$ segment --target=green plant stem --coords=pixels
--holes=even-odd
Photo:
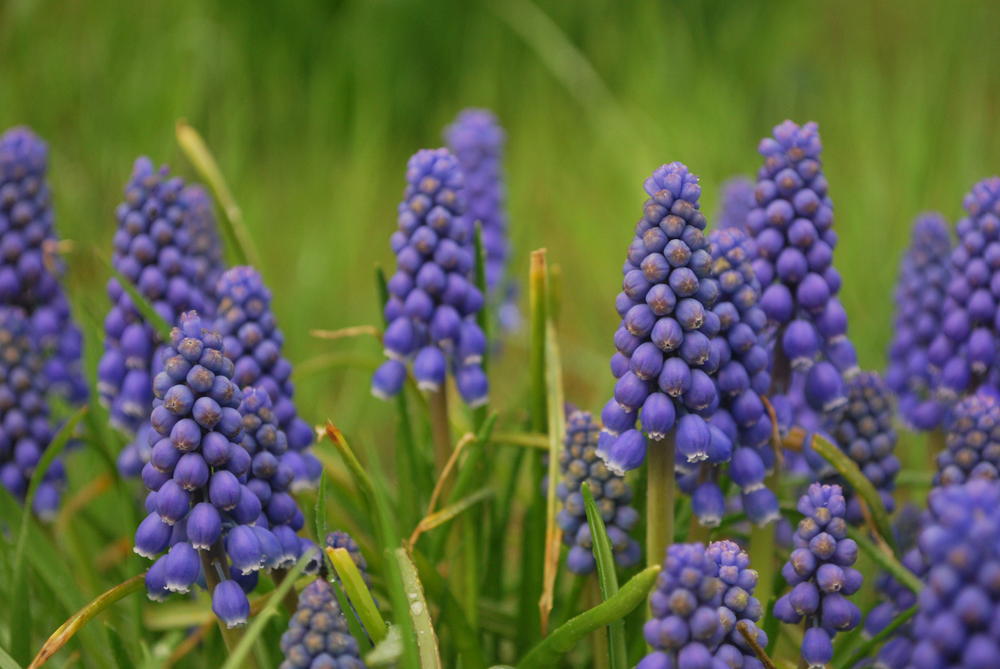
[[[674,436],[671,434],[662,439],[651,439],[647,453],[647,514],[646,545],[647,567],[662,564],[668,547],[673,540],[674,530],[674,492],[675,484],[673,463],[675,452]]]
[[[284,595],[282,602],[286,610],[290,615],[294,615],[298,607],[298,598],[293,586]],[[286,568],[272,570],[271,574],[276,588],[281,586],[281,585],[287,577],[288,573]]]
[[[776,521],[772,521],[763,526],[758,526],[755,522],[751,525],[749,549],[751,564],[758,573],[758,583],[756,592],[765,610],[774,595],[774,585],[776,570],[774,566],[774,554]],[[772,491],[778,491],[780,474],[777,467],[765,478],[765,486]]]
[[[447,397],[447,388],[443,386],[438,390],[427,393],[430,421],[434,446],[435,471],[437,475],[441,474],[451,454],[452,450]]]
[[[208,551],[199,551],[203,570],[210,595],[214,593],[215,589],[220,582],[219,574],[214,565],[219,565],[224,572],[228,566],[221,540],[217,540]],[[227,649],[231,653],[235,650],[242,636],[242,631],[238,628],[229,628],[221,620],[217,620],[222,637]],[[255,661],[249,656],[246,661],[248,668],[255,667]]]

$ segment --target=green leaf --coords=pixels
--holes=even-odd
[[[408,602],[407,611],[414,627],[419,651],[421,669],[441,669],[442,666],[436,636],[418,572],[405,548],[397,548],[394,552],[395,559],[399,567]]]
[[[543,669],[555,666],[563,655],[571,650],[587,635],[600,628],[621,619],[638,606],[646,597],[655,584],[661,567],[654,565],[643,570],[627,582],[614,596],[591,609],[572,618],[555,630],[533,648],[528,653],[517,665],[518,669]]]
[[[545,337],[545,373],[548,446],[548,468],[546,504],[545,559],[543,566],[543,590],[539,605],[543,631],[548,627],[548,619],[554,604],[554,591],[559,559],[561,542],[561,532],[556,521],[558,506],[557,488],[559,479],[559,468],[560,454],[563,447],[565,426],[564,415],[564,395],[562,377],[561,358],[554,323],[547,313]],[[551,305],[547,295],[546,302]]]
[[[348,551],[343,548],[335,548],[326,547],[326,553],[336,572],[343,588],[366,630],[376,644],[385,637],[387,627],[361,574]]]
[[[13,657],[6,652],[1,646],[0,648],[0,669],[23,669],[22,665],[15,661]]]
[[[364,658],[367,667],[397,667],[402,655],[402,639],[398,626],[392,624],[388,630],[386,637],[373,648]]]
[[[476,221],[474,234],[475,270],[475,283],[484,299],[484,307],[480,309],[477,315],[477,321],[485,337],[487,342],[491,341],[491,325],[490,309],[497,306],[491,298],[486,278],[486,256],[482,236],[482,221]],[[487,373],[489,346],[483,354],[482,365],[483,371]]]
[[[546,362],[547,332],[548,320],[548,281],[545,250],[541,249],[531,252],[529,278],[529,309],[530,313],[529,354],[530,391],[529,406],[533,431],[541,433],[547,431]]]
[[[362,654],[372,649],[372,644],[371,640],[360,621],[356,610],[351,607],[350,601],[340,585],[336,580],[330,580],[330,585],[337,599],[342,612],[346,620],[351,636],[355,638],[359,646],[359,649]]]
[[[245,225],[242,212],[230,190],[214,156],[199,133],[183,120],[178,120],[175,130],[178,143],[202,180],[206,182],[212,190],[224,214],[222,218],[223,228],[232,245],[237,263],[242,265],[249,264],[255,267],[261,267],[259,254]]]
[[[325,468],[321,474],[317,490],[317,496],[315,504],[314,515],[316,538],[317,544],[322,545],[328,533],[328,525],[326,516],[327,508],[327,494],[328,478]]]
[[[853,489],[865,502],[871,515],[875,530],[888,545],[897,553],[895,541],[888,515],[884,507],[880,496],[870,481],[863,474],[852,459],[845,454],[840,448],[819,434],[813,434],[812,441],[812,448],[835,468]]]
[[[327,421],[326,428],[326,434],[339,452],[363,495],[370,501],[374,496],[373,485],[370,477],[341,432],[331,421]]]
[[[29,667],[31,669],[41,666],[53,656],[88,622],[119,600],[144,588],[144,581],[145,573],[134,576],[122,583],[108,590],[100,595],[56,629],[43,645]]]
[[[855,528],[848,526],[847,530],[848,536],[854,540],[862,551],[881,567],[892,574],[895,579],[915,593],[919,594],[924,585],[917,576],[900,562],[894,556],[879,548],[861,532]]]
[[[457,599],[450,588],[448,582],[421,553],[413,550],[412,557],[428,594],[440,607],[442,620],[450,633],[454,638],[454,642],[462,661],[462,666],[468,669],[484,669],[487,663],[483,653],[482,645],[476,631],[469,623]]]
[[[602,597],[605,601],[617,594],[619,588],[614,558],[611,545],[602,516],[596,506],[589,483],[580,486],[584,500],[586,515],[592,541],[592,548],[596,563],[598,581]],[[620,619],[610,624],[608,629],[610,669],[627,669],[627,656],[624,620]]]
[[[303,555],[294,567],[292,567],[284,580],[271,594],[264,608],[256,615],[244,634],[223,665],[221,669],[239,669],[244,666],[257,638],[264,632],[270,618],[275,615],[284,597],[292,588],[295,582],[302,573],[310,559],[308,555]]]
[[[25,549],[34,500],[39,486],[52,463],[64,449],[75,430],[76,426],[87,411],[86,404],[77,410],[63,425],[55,435],[43,453],[31,476],[23,507],[14,553],[10,617],[9,625],[12,656],[21,663],[26,663],[29,658],[31,638],[31,616],[25,558]]]

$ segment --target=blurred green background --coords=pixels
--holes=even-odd
[[[392,412],[368,395],[368,368],[379,356],[372,339],[329,342],[311,338],[308,330],[378,322],[372,267],[376,262],[392,268],[387,238],[394,226],[406,158],[418,148],[440,144],[441,130],[463,106],[487,106],[497,112],[509,134],[507,160],[515,274],[525,275],[527,251],[544,245],[560,268],[561,332],[571,400],[596,409],[611,389],[607,365],[622,258],[643,203],[642,180],[663,161],[682,160],[702,177],[705,209],[715,211],[719,184],[730,175],[756,171],[756,142],[784,118],[819,121],[840,239],[835,260],[844,276],[843,296],[864,366],[881,368],[890,331],[892,284],[914,214],[931,207],[957,218],[962,197],[976,180],[1000,170],[1000,41],[1000,5],[993,2],[702,2],[420,1],[402,0],[261,3],[221,0],[121,3],[0,0],[0,126],[28,123],[50,142],[59,231],[74,243],[68,281],[79,319],[99,324],[108,305],[102,289],[107,275],[93,250],[109,256],[116,204],[134,158],[142,153],[192,175],[174,141],[174,122],[183,116],[202,131],[219,158],[264,257],[263,268],[296,370],[300,411],[313,422],[329,417],[362,436],[379,437]],[[494,377],[494,404],[503,409],[522,407],[523,335],[512,339]],[[90,363],[101,345],[90,327]]]

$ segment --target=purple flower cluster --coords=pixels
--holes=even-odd
[[[842,375],[850,376],[858,370],[854,346],[847,337],[847,316],[837,297],[842,281],[832,262],[837,237],[833,227],[833,210],[820,160],[821,145],[816,123],[808,123],[801,127],[790,120],[774,127],[774,137],[761,140],[759,151],[766,161],[759,172],[755,192],[756,205],[747,217],[748,227],[757,242],[758,257],[754,261],[754,270],[763,288],[760,305],[776,328],[775,375],[778,382],[787,385],[790,369],[805,375],[804,396],[809,407],[818,412],[831,412],[844,404]]]
[[[886,572],[879,575],[875,588],[886,600],[876,606],[869,612],[865,621],[865,632],[869,637],[878,634],[900,614],[916,604],[918,595]],[[875,666],[881,669],[905,669],[911,660],[914,643],[912,620],[896,630],[888,641],[879,649]],[[918,549],[914,546],[904,554],[901,563],[923,581],[925,577],[926,567]]]
[[[891,391],[879,374],[872,372],[862,372],[845,381],[848,403],[845,409],[826,423],[826,427],[833,440],[853,461],[878,491],[886,510],[891,513],[896,505],[892,495],[895,477],[901,466],[895,452],[897,438],[893,426],[893,399]],[[848,489],[846,519],[853,524],[859,524],[863,522],[860,500]]]
[[[762,614],[761,604],[753,595],[758,576],[756,571],[749,568],[749,556],[734,543],[728,540],[710,544],[707,549],[700,543],[670,545],[650,603],[653,617],[644,625],[644,638],[654,650],[639,662],[636,669],[681,669],[691,667],[731,667],[737,669],[759,669],[763,667],[735,626],[742,621],[749,622],[758,642],[765,647],[767,643],[766,635],[755,624]]]
[[[937,454],[937,471],[934,485],[949,485],[963,483],[970,479],[983,478],[994,480],[1000,478],[1000,400],[994,392],[980,391],[964,398],[953,407],[946,429],[946,449]]]
[[[622,319],[613,339],[618,352],[611,359],[611,369],[616,381],[613,398],[602,409],[603,428],[597,451],[612,471],[619,474],[637,467],[645,460],[648,437],[656,441],[673,432],[678,455],[687,463],[728,461],[732,447],[725,435],[705,420],[720,403],[716,386],[710,375],[719,370],[725,345],[723,339],[711,340],[721,329],[720,318],[711,309],[719,295],[719,285],[711,276],[712,260],[704,230],[707,222],[697,203],[701,192],[697,177],[682,164],[676,162],[659,167],[644,183],[647,199],[623,268],[623,288],[616,298],[616,309]]]
[[[772,424],[761,397],[770,387],[769,357],[764,338],[767,318],[757,304],[761,289],[752,270],[753,240],[737,227],[714,231],[709,237],[712,260],[712,275],[719,285],[720,297],[711,309],[720,322],[719,332],[712,339],[713,349],[720,352],[720,365],[715,377],[719,395],[719,407],[710,419],[711,425],[721,430],[734,446],[728,475],[740,489],[742,506],[752,522],[762,525],[778,518],[778,499],[764,484],[765,473],[775,465],[771,446]],[[702,525],[715,526],[721,521],[724,510],[724,498],[718,482],[720,468],[712,464],[725,455],[724,450],[719,456],[700,463],[688,463],[678,459],[679,488],[692,495],[693,511]]]
[[[588,411],[573,411],[567,418],[564,448],[560,455],[560,467],[562,478],[557,487],[557,494],[563,505],[556,519],[563,532],[564,543],[568,546],[567,565],[570,571],[579,574],[591,573],[595,568],[591,531],[587,520],[583,496],[581,490],[584,484],[589,485],[596,505],[601,514],[617,563],[624,567],[636,564],[641,556],[639,544],[628,534],[638,520],[638,512],[631,506],[632,492],[623,476],[612,473],[596,453],[600,427]]]
[[[486,261],[485,268],[486,284],[491,297],[502,301],[498,312],[501,325],[508,329],[515,328],[519,320],[515,297],[516,287],[506,276],[510,252],[505,205],[505,196],[502,169],[502,157],[505,134],[494,114],[486,109],[466,109],[460,113],[454,123],[445,129],[445,138],[449,148],[458,160],[464,176],[465,193],[468,206],[466,216],[474,223],[478,221],[481,226],[482,242]]]
[[[485,300],[472,279],[475,262],[472,229],[467,217],[462,171],[456,158],[445,149],[420,150],[409,160],[404,198],[398,209],[398,229],[391,237],[392,248],[397,258],[397,271],[388,282],[389,298],[383,311],[388,325],[382,339],[387,359],[376,371],[372,380],[372,393],[383,399],[397,395],[402,389],[409,362],[418,385],[422,390],[437,391],[443,388],[450,366],[460,395],[469,406],[476,407],[487,402],[488,381],[481,365],[486,346],[485,336],[475,319]]]
[[[204,204],[205,192],[187,187],[179,177],[170,178],[166,166],[156,170],[149,158],[139,158],[135,163],[132,175],[125,189],[125,200],[115,210],[119,225],[113,239],[115,269],[134,285],[168,323],[175,323],[180,315],[188,309],[211,315],[215,307],[205,283],[211,275],[214,252],[202,242],[214,223],[206,217],[211,209]],[[162,343],[116,278],[108,281],[108,292],[112,306],[105,319],[105,349],[98,367],[98,389],[102,402],[109,407],[112,421],[127,432],[135,434],[148,419],[152,398],[152,380],[160,365],[159,352]],[[149,456],[142,434],[119,455],[119,468],[125,475],[137,475]]]
[[[217,285],[218,306],[214,329],[222,335],[225,355],[234,363],[233,381],[241,388],[252,386],[265,388],[273,405],[273,412],[278,424],[287,436],[289,450],[283,455],[283,464],[291,469],[294,475],[292,490],[310,487],[317,482],[321,472],[321,465],[309,448],[315,435],[309,425],[299,417],[293,400],[294,388],[290,378],[293,366],[282,355],[284,338],[271,309],[271,295],[258,272],[250,266],[232,267],[222,275]]]
[[[149,598],[162,601],[172,592],[187,592],[202,576],[200,552],[205,552],[207,568],[216,569],[221,582],[213,593],[213,610],[228,627],[245,623],[250,607],[244,591],[256,586],[256,572],[292,564],[305,546],[293,531],[301,527],[303,520],[292,497],[281,490],[281,483],[291,482],[288,470],[274,465],[274,452],[284,446],[278,430],[266,420],[266,405],[253,406],[266,399],[266,393],[252,394],[245,424],[258,427],[248,438],[243,434],[244,418],[239,409],[243,393],[232,380],[234,364],[224,355],[221,335],[204,329],[202,320],[194,311],[183,314],[163,352],[163,369],[154,380],[150,460],[142,469],[142,479],[149,491],[145,506],[149,513],[136,530],[134,552],[155,561],[145,575]]]
[[[896,307],[893,338],[889,350],[889,364],[886,374],[886,381],[899,398],[899,413],[907,423],[920,430],[936,429],[943,420],[946,406],[936,395],[940,370],[930,364],[930,348],[941,328],[945,298],[950,276],[951,241],[947,221],[938,213],[926,213],[918,216],[913,225],[910,247],[903,258],[894,294]],[[947,338],[942,338],[937,345],[947,344]]]
[[[958,242],[951,253],[951,271],[943,310],[940,335],[929,346],[928,357],[929,363],[941,370],[941,394],[952,399],[960,396],[986,382],[997,388],[1000,378],[1000,366],[995,362],[1000,351],[997,300],[1000,293],[1000,184],[1000,177],[992,177],[977,183],[962,203],[968,215],[961,219],[956,226]]]
[[[936,669],[993,667],[1000,656],[1000,521],[1000,485],[996,481],[973,480],[965,484],[934,488],[928,498],[930,518],[919,536],[918,545],[927,567],[925,585],[918,599],[918,611],[913,624],[914,648],[907,667],[915,669]]]
[[[736,228],[745,231],[747,227],[747,219],[750,212],[755,207],[754,185],[751,180],[742,176],[728,179],[722,186],[722,197],[721,208],[717,220],[718,229]]]
[[[48,378],[49,389],[58,393],[74,404],[82,404],[88,396],[87,384],[81,370],[82,336],[73,321],[68,302],[59,282],[64,272],[64,267],[58,255],[51,196],[46,179],[48,151],[44,142],[26,127],[15,127],[0,135],[0,304],[21,307],[30,319],[32,335],[45,359],[43,372]]]
[[[847,505],[840,486],[813,483],[799,501],[797,508],[805,517],[800,521],[793,538],[794,549],[781,573],[792,590],[777,600],[773,612],[778,619],[791,624],[805,623],[806,629],[800,655],[810,668],[824,667],[833,657],[832,637],[838,632],[852,629],[859,624],[861,617],[860,609],[847,598],[861,587],[863,580],[861,572],[853,568],[858,554],[858,545],[846,536],[847,526],[845,516]]]
[[[330,584],[319,577],[305,587],[299,595],[298,608],[290,619],[288,628],[281,637],[280,645],[285,657],[278,669],[362,669],[366,666],[360,658],[357,641],[350,634],[346,620]]]
[[[43,358],[38,348],[25,312],[18,307],[0,306],[0,482],[14,497],[24,500],[31,477],[53,436],[46,396],[49,389],[49,379],[43,372]],[[61,462],[57,459],[45,474],[34,500],[34,511],[42,518],[50,519],[58,509],[61,491],[65,483],[65,471]]]

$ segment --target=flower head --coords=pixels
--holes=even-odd
[[[996,480],[1000,475],[1000,399],[992,392],[983,390],[964,398],[953,407],[946,428],[946,449],[937,454],[937,471],[934,485],[951,485],[977,478]]]
[[[755,206],[754,191],[754,185],[751,180],[743,176],[739,176],[727,180],[722,187],[722,199],[721,208],[717,221],[718,229],[735,228],[746,231],[747,217],[751,209]]]

